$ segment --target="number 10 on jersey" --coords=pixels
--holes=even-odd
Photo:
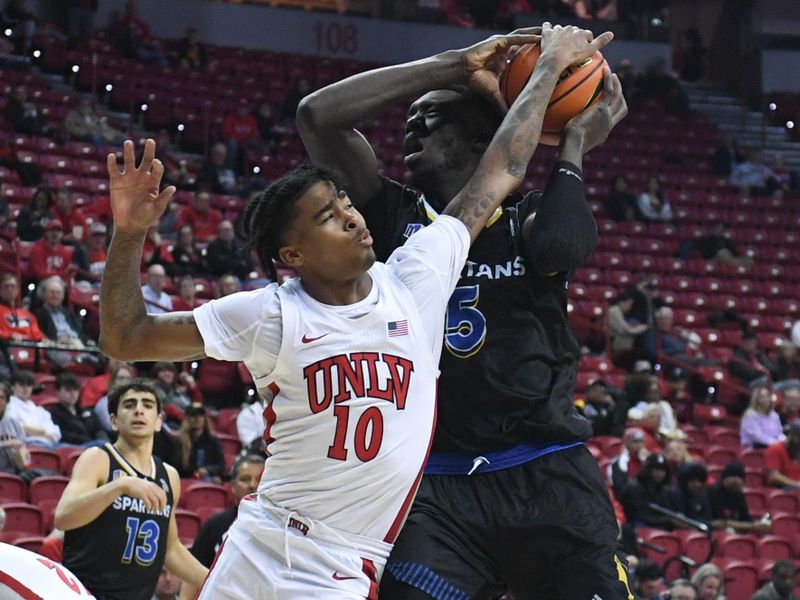
[[[376,457],[381,447],[383,436],[383,417],[379,408],[371,405],[361,414],[356,423],[353,439],[353,444],[356,455],[361,462],[368,462]],[[337,460],[346,460],[348,454],[347,443],[350,415],[350,406],[339,404],[334,407],[334,416],[336,420],[336,428],[333,442],[328,451],[328,457]]]

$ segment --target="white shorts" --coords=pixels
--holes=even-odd
[[[0,542],[0,600],[38,599],[47,600],[91,600],[95,598],[67,568],[33,552]]]
[[[364,599],[373,600],[377,598],[378,583],[391,548],[390,544],[334,530],[326,525],[272,505],[262,498],[250,496],[241,501],[237,517],[215,559],[198,600],[215,600]]]

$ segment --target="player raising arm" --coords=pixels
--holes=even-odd
[[[446,306],[465,261],[468,248],[505,196],[520,185],[539,137],[546,104],[563,68],[588,57],[609,38],[590,41],[583,31],[572,28],[544,31],[542,56],[525,90],[504,119],[473,176],[434,223],[393,254],[385,264],[376,262],[369,231],[344,190],[337,190],[332,175],[316,167],[302,167],[279,179],[247,206],[244,226],[264,268],[271,272],[273,259],[294,267],[300,276],[283,285],[230,295],[187,313],[147,316],[138,283],[142,246],[147,228],[160,216],[175,189],[159,190],[163,170],[152,140],[146,141],[141,165],[135,166],[132,142],[125,142],[123,171],[109,156],[112,213],[116,222],[101,291],[101,348],[112,357],[127,360],[179,360],[202,356],[245,362],[260,392],[268,398],[266,438],[269,456],[256,497],[246,497],[202,591],[200,598],[366,597],[374,593],[390,549],[416,491],[430,443],[435,415],[435,393]],[[539,36],[523,35],[515,43],[535,41]]]

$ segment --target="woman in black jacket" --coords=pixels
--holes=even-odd
[[[225,462],[224,455],[220,441],[211,431],[205,407],[199,403],[193,403],[185,410],[185,418],[181,426],[180,435],[182,450],[182,459],[178,469],[181,478],[192,478],[213,481],[219,483],[224,472]]]
[[[635,527],[651,527],[670,530],[674,527],[672,519],[649,508],[649,503],[657,504],[666,508],[670,508],[668,492],[669,476],[665,458],[659,454],[651,454],[645,461],[644,466],[623,490],[620,500],[628,520]]]

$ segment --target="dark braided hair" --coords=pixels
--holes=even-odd
[[[304,165],[295,169],[274,182],[263,192],[251,199],[247,206],[241,223],[242,233],[247,240],[249,247],[255,249],[259,262],[272,281],[277,281],[277,274],[273,260],[279,260],[278,252],[285,242],[285,235],[297,216],[296,203],[312,186],[321,181],[333,181],[333,175],[325,169],[312,165]]]

